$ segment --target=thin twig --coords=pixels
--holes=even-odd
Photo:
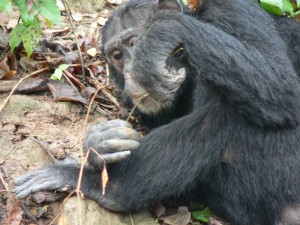
[[[88,119],[92,106],[93,102],[94,102],[95,98],[100,90],[99,88],[94,94],[91,100],[90,101],[84,122],[83,127],[81,134],[80,140],[81,142],[81,146],[84,146],[83,145],[83,137],[85,132]],[[76,192],[79,192],[80,190],[80,189],[82,178],[84,166],[86,162],[88,157],[89,151],[88,151],[86,156],[84,156],[84,154],[83,147],[81,147],[81,153],[82,159],[80,171],[77,185]]]
[[[94,94],[91,100],[90,101],[86,115],[83,125],[83,127],[80,138],[81,144],[80,143],[81,149],[81,165],[79,174],[78,181],[76,189],[76,192],[78,200],[78,206],[81,210],[81,203],[79,194],[80,192],[81,183],[83,175],[84,166],[86,162],[88,157],[89,151],[87,152],[87,156],[84,156],[83,145],[83,137],[85,132],[88,119],[92,106],[92,105],[97,95],[100,90],[99,88]],[[80,209],[79,211],[80,225],[82,225],[82,213]]]
[[[69,71],[65,70],[64,69],[63,74],[64,74],[69,78],[77,85],[82,89],[86,89],[86,88],[82,82],[71,74]]]
[[[62,0],[63,3],[67,13],[69,20],[69,21],[71,25],[72,32],[74,36],[74,40],[75,40],[78,52],[79,59],[80,59],[82,75],[85,77],[86,77],[85,75],[84,64],[82,55],[78,41],[77,36],[75,30],[76,30],[74,25],[72,19],[71,20],[72,16],[70,10],[70,9],[67,2],[64,0]]]
[[[12,197],[10,193],[10,189],[9,191],[8,185],[4,179],[2,175],[2,172],[0,172],[0,179],[6,191],[7,191],[10,198]]]
[[[134,221],[132,215],[132,213],[129,213],[130,221],[131,219],[131,224],[134,225]]]
[[[89,71],[90,77],[91,75],[92,80],[90,80],[90,83],[94,85],[97,89],[102,89],[102,93],[119,109],[120,108],[120,104],[119,103],[115,98],[115,97],[110,94],[110,93],[105,90],[105,86],[100,82],[97,80],[92,71],[88,68],[85,68]]]
[[[137,106],[138,102],[133,106],[133,107],[128,115],[126,119],[127,123],[129,121]]]
[[[106,162],[104,158],[94,149],[90,147],[88,150],[84,160],[84,164],[83,165],[85,165],[85,163],[86,163],[90,153],[90,151],[92,151],[103,161],[103,165],[102,176],[103,174],[106,169]],[[103,196],[105,194],[105,190],[107,181],[106,181],[105,185],[103,180],[102,180],[102,192]],[[77,182],[81,184],[82,180],[80,180]],[[82,176],[79,178],[82,179]]]
[[[62,73],[63,78],[64,78],[69,85],[74,89],[77,90],[76,86],[75,86],[68,76],[64,73]]]
[[[89,156],[90,150],[90,148],[87,152],[86,156],[83,159],[81,163],[80,171],[79,174],[78,181],[76,189],[77,194],[78,193],[80,193],[80,191],[83,175],[84,165],[85,165]]]
[[[127,123],[130,119],[130,118],[134,112],[137,106],[140,102],[141,100],[148,96],[147,92],[146,94],[145,94],[139,98],[137,100],[135,104],[131,110],[127,118],[126,119]]]
[[[49,67],[45,67],[45,68],[38,70],[28,75],[27,75],[19,80],[19,81],[14,87],[11,91],[9,95],[1,106],[0,109],[0,113],[6,105],[16,89],[24,80],[32,76],[48,70],[49,70]]]

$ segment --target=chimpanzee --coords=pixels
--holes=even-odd
[[[128,3],[123,5],[116,10],[106,25],[103,30],[103,38],[102,40],[104,48],[112,43],[116,43],[119,42],[127,45],[129,40],[128,37],[132,36],[134,39],[138,36],[149,16],[154,13],[156,0],[130,0]],[[297,72],[300,74],[300,23],[288,18],[280,17],[273,15],[273,16],[277,30],[287,45],[287,53],[292,60]],[[231,23],[239,19],[238,17],[230,18],[224,18],[220,11],[226,10],[230,12],[231,5],[226,2],[224,2],[217,0],[201,0],[196,11],[194,13],[190,13],[186,8],[183,8],[185,13],[189,13],[196,18],[213,24],[221,28],[225,26],[227,31],[231,27]],[[119,82],[123,79],[122,70],[122,60],[115,60],[112,58],[111,63],[114,65],[110,69],[112,74],[117,74],[112,77],[117,77]],[[228,31],[235,36],[239,35],[238,32],[239,29],[245,29],[246,24],[240,24],[238,27],[236,23],[235,26],[238,29]],[[226,23],[219,21],[225,19]],[[119,52],[123,46],[119,46]],[[114,54],[118,54],[117,50]],[[121,71],[121,75],[117,71]],[[250,16],[256,16],[255,15],[248,15]],[[231,3],[235,5],[235,2]],[[261,21],[255,21],[259,23]]]
[[[187,193],[196,193],[218,214],[230,220],[236,225],[295,225],[300,223],[300,155],[299,146],[300,130],[299,126],[300,92],[299,78],[291,61],[287,54],[286,46],[276,29],[276,24],[270,16],[249,1],[241,0],[226,0],[204,1],[203,6],[209,6],[210,2],[214,2],[215,10],[202,11],[200,17],[206,14],[207,20],[198,19],[193,15],[185,14],[181,5],[175,0],[158,0],[153,12],[142,27],[121,33],[118,39],[109,40],[109,29],[104,29],[103,50],[110,66],[111,73],[129,98],[138,106],[140,113],[152,118],[151,122],[156,118],[167,124],[159,126],[141,139],[128,123],[121,121],[112,121],[93,126],[88,133],[85,143],[86,148],[93,147],[101,153],[111,152],[112,143],[119,139],[126,142],[124,149],[136,148],[127,159],[108,167],[110,180],[106,190],[106,195],[102,195],[99,171],[101,160],[89,160],[97,169],[86,166],[81,190],[86,196],[96,201],[102,206],[113,211],[129,211],[141,208],[157,201]],[[79,164],[55,164],[29,173],[15,180],[17,197],[25,197],[32,193],[43,190],[54,190],[66,186],[70,192],[76,185]],[[132,17],[143,19],[143,12],[150,12],[140,10],[141,15]]]
[[[103,29],[103,34],[102,41],[103,51],[110,67],[110,73],[117,86],[122,90],[124,89],[123,67],[124,61],[122,50],[133,44],[132,40],[136,39],[143,29],[148,17],[154,13],[155,9],[156,0],[132,0],[115,11],[113,15]],[[191,15],[200,20],[210,23],[235,36],[240,36],[241,41],[244,38],[239,35],[239,30],[246,29],[247,23],[236,24],[236,20],[240,20],[237,14],[235,14],[232,6],[235,2],[230,3],[218,0],[202,0],[198,6],[197,10],[192,14],[182,5],[184,12]],[[286,42],[287,48],[287,54],[291,59],[296,70],[300,77],[300,24],[293,20],[283,17],[273,16],[276,28],[282,39]],[[177,107],[176,110],[162,110],[154,115],[154,117],[148,114],[139,114],[143,123],[150,127],[156,127],[171,121],[174,118],[180,117],[186,113],[185,107]],[[126,99],[126,95],[124,101],[128,103],[131,99]],[[223,12],[227,11],[226,15],[219,12]],[[259,40],[262,37],[254,37]],[[181,102],[186,101],[182,98]],[[232,15],[228,16],[231,11]],[[256,14],[251,14],[250,17]],[[235,23],[233,28],[232,23]],[[257,20],[256,23],[261,22]],[[243,16],[239,14],[241,18]],[[110,50],[112,47],[113,51]]]
[[[300,29],[300,23],[292,19],[284,17],[280,17],[274,16],[276,24],[277,29],[282,38],[285,42],[287,45],[288,55],[291,59],[294,65],[295,69],[299,76],[300,76]]]

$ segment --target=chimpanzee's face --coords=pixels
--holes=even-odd
[[[159,37],[154,34],[148,34],[149,27],[144,26],[154,12],[154,3],[152,7],[147,7],[135,9],[130,8],[130,13],[126,10],[126,17],[120,19],[121,12],[117,19],[111,19],[109,24],[104,27],[106,35],[102,38],[103,54],[110,68],[114,68],[118,73],[122,74],[122,88],[130,98],[134,104],[136,104],[140,111],[146,114],[155,114],[164,109],[172,107],[177,91],[185,79],[186,75],[185,65],[187,65],[184,50],[176,40],[164,40],[163,37]],[[169,32],[169,28],[166,26],[166,32]]]

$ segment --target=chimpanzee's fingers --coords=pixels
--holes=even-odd
[[[140,143],[134,140],[124,140],[116,139],[112,139],[110,140],[106,140],[102,142],[102,146],[109,152],[113,152],[124,151],[133,150],[139,147],[140,145]]]
[[[137,141],[141,139],[141,135],[136,131],[133,129],[126,127],[116,127],[118,128],[113,128],[106,130],[102,132],[98,132],[92,133],[85,139],[84,144],[84,149],[86,150],[90,148],[96,149],[98,151],[105,153],[106,151],[105,147],[103,147],[102,143],[104,140],[117,139],[128,139]]]
[[[130,156],[131,152],[132,151],[122,151],[120,152],[116,152],[112,153],[102,154],[100,156],[96,154],[93,154],[93,156],[89,158],[89,164],[98,170],[102,170],[104,162],[105,160],[105,163],[110,164],[119,162],[125,159]]]
[[[20,185],[30,180],[35,177],[35,171],[30,171],[32,172],[29,172],[24,175],[16,177],[13,182],[16,186]]]
[[[99,123],[92,125],[89,129],[87,133],[87,137],[90,133],[100,132],[104,131],[108,129],[119,127],[125,127],[132,128],[132,126],[129,122],[122,120],[116,119],[118,120],[112,120]]]
[[[55,181],[51,180],[53,181],[42,182],[38,182],[31,185],[26,188],[25,188],[21,191],[16,192],[16,196],[19,198],[24,198],[30,195],[31,194],[41,191],[45,191],[54,190],[58,189],[61,185],[56,181]]]
[[[122,161],[128,157],[129,155],[130,157],[131,152],[129,151],[125,151],[121,152],[118,152],[106,154],[102,155],[102,157],[105,161],[105,162],[109,164],[110,163],[116,163]]]
[[[125,127],[115,127],[117,128],[113,128],[100,132],[96,132],[92,134],[88,137],[88,140],[91,136],[93,139],[96,135],[96,138],[101,140],[120,139],[124,139],[139,140],[141,139],[141,135],[135,130],[131,128]]]
[[[20,193],[24,192],[26,190],[30,189],[32,186],[37,184],[38,183],[43,183],[45,179],[44,178],[42,179],[37,180],[36,177],[31,177],[29,178],[26,173],[24,176],[16,178],[14,182],[14,183],[16,187],[14,191],[14,192],[17,196],[18,197]],[[18,183],[17,180],[17,179],[19,179]],[[23,183],[20,183],[21,182]]]
[[[18,177],[14,179],[15,188],[14,192],[18,198],[22,198],[26,197],[31,194],[41,191],[57,190],[70,186],[66,184],[70,181],[66,178],[75,175],[74,171],[78,171],[79,167],[77,163],[75,164],[70,164],[64,167],[62,166],[57,166],[57,164],[53,164],[53,165],[37,169],[26,174]],[[63,169],[68,168],[70,171]]]

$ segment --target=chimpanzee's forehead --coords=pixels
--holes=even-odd
[[[117,36],[122,32],[128,29],[135,27],[143,27],[147,20],[150,15],[153,14],[156,0],[143,0],[139,1],[135,0],[132,0],[120,6],[112,15],[108,21],[103,28],[103,33],[102,42],[104,46],[109,40],[113,39]]]
[[[110,37],[110,38],[103,42],[103,49],[104,53],[111,51],[115,49],[122,49],[122,46],[127,45],[128,41],[133,37],[138,37],[141,32],[141,26],[138,26],[134,27],[129,27],[129,28],[124,30],[121,32],[117,33],[113,36]]]

